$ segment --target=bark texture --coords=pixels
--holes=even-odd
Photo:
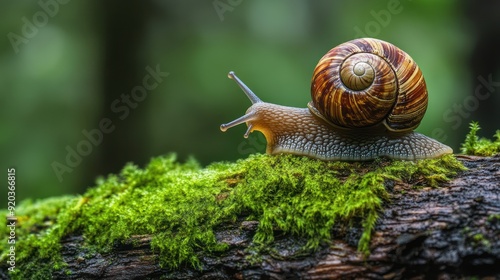
[[[158,266],[157,255],[149,248],[150,236],[135,236],[128,242],[115,244],[113,252],[103,255],[80,250],[84,240],[82,236],[69,236],[63,242],[63,257],[72,273],[53,275],[57,279],[259,279],[450,279],[475,278],[500,279],[500,155],[488,158],[474,157],[460,157],[468,169],[441,187],[424,189],[414,187],[418,182],[408,184],[391,182],[386,186],[392,193],[391,200],[384,208],[372,237],[370,255],[365,257],[355,250],[361,233],[361,228],[334,228],[336,239],[315,253],[305,254],[299,250],[303,240],[279,234],[271,251],[256,259],[245,249],[251,244],[253,234],[257,226],[257,222],[243,221],[218,229],[217,238],[231,247],[221,255],[201,255],[202,269],[180,267],[174,271]]]

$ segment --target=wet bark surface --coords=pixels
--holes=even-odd
[[[500,279],[500,157],[461,157],[460,159],[468,169],[437,189],[421,187],[418,181],[410,183],[388,182],[387,187],[392,193],[391,199],[384,207],[372,237],[370,255],[366,257],[359,253],[356,248],[362,229],[355,227],[333,229],[337,238],[316,252],[305,254],[300,248],[304,241],[278,232],[273,248],[260,256],[256,256],[248,249],[258,222],[243,221],[220,228],[217,232],[217,239],[230,245],[228,250],[218,255],[205,255],[200,252],[201,268],[181,267],[173,271],[159,266],[157,255],[150,249],[150,236],[134,236],[130,241],[114,245],[112,252],[104,254],[86,252],[81,250],[84,240],[82,236],[69,236],[63,242],[63,258],[72,274],[61,273],[53,276],[57,279],[276,279],[451,279],[474,278]]]

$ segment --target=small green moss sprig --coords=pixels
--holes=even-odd
[[[361,226],[362,232],[357,249],[368,254],[371,235],[384,203],[390,201],[391,194],[386,187],[387,181],[399,181],[418,185],[435,187],[464,168],[451,154],[437,159],[414,161],[394,161],[382,159],[370,162],[328,162],[292,155],[254,155],[234,163],[215,163],[203,169],[194,159],[180,164],[174,154],[153,159],[144,169],[128,163],[119,174],[99,179],[96,186],[80,196],[43,200],[35,203],[23,202],[16,211],[23,221],[19,223],[18,262],[26,265],[20,269],[19,280],[43,266],[43,276],[50,275],[50,271],[56,269],[66,269],[60,254],[60,241],[65,236],[73,234],[83,234],[86,246],[81,249],[83,254],[109,251],[117,243],[126,242],[136,235],[151,235],[151,248],[158,254],[161,265],[174,269],[182,265],[201,267],[199,253],[214,254],[227,250],[228,245],[217,239],[215,233],[221,226],[233,223],[237,220],[250,220],[258,222],[252,248],[258,253],[260,248],[271,247],[277,232],[298,236],[306,240],[303,250],[314,250],[332,240],[332,226],[337,225],[346,227]],[[6,253],[2,253],[0,259],[4,264],[7,257]],[[2,239],[7,235],[4,228],[0,228]],[[3,252],[7,243],[4,239],[0,245]],[[39,263],[32,266],[28,263]]]
[[[471,122],[470,127],[470,132],[466,136],[465,140],[461,148],[462,153],[469,155],[484,156],[492,156],[496,154],[500,153],[500,130],[497,130],[494,136],[495,140],[494,141],[484,138],[478,138],[477,133],[480,129],[480,125],[476,122]]]

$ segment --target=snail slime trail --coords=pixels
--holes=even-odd
[[[234,126],[244,123],[248,126],[245,137],[255,130],[262,132],[267,140],[266,152],[270,154],[287,153],[307,156],[323,160],[340,160],[351,161],[372,160],[378,157],[386,157],[394,159],[413,160],[439,157],[453,152],[451,148],[431,138],[413,131],[420,123],[426,111],[428,102],[428,93],[423,75],[418,66],[408,54],[388,42],[370,38],[362,38],[347,42],[333,48],[322,57],[314,70],[311,85],[311,99],[306,108],[295,108],[263,102],[232,71],[227,75],[234,80],[253,104],[247,109],[246,114],[220,127],[223,132]]]

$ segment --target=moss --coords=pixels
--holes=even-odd
[[[51,270],[60,268],[64,266],[58,251],[60,247],[59,243],[61,236],[59,232],[60,226],[58,222],[58,217],[64,216],[69,207],[75,203],[75,198],[70,196],[51,198],[34,202],[30,200],[26,200],[17,205],[16,210],[17,219],[16,228],[16,243],[14,244],[16,256],[16,268],[11,276],[16,279],[51,279]],[[8,227],[0,227],[0,236],[2,236],[1,251],[3,252],[0,256],[1,264],[6,264],[8,258],[7,255],[11,244],[7,244]],[[1,216],[7,215],[7,211],[1,210]],[[25,274],[27,270],[31,274]]]
[[[491,245],[491,243],[485,238],[483,234],[479,233],[478,233],[474,235],[473,234],[472,239],[475,244],[480,244],[485,247],[489,248]]]
[[[493,141],[483,138],[478,138],[477,133],[480,129],[480,125],[476,122],[472,122],[470,125],[470,131],[467,135],[465,141],[462,146],[461,150],[463,154],[482,156],[491,156],[500,153],[500,130],[497,130],[494,136],[495,140]]]
[[[499,222],[500,222],[500,214],[493,214],[489,215],[487,220],[488,222],[493,224]]]
[[[462,232],[465,236],[466,240],[472,244],[474,246],[475,246],[479,247],[480,246],[487,250],[491,249],[491,242],[481,233],[477,232],[469,227],[465,227],[462,231]]]
[[[379,160],[364,163],[328,162],[290,155],[269,156],[265,155],[254,155],[234,163],[215,163],[203,169],[193,160],[179,164],[174,154],[152,159],[148,165],[143,169],[128,163],[119,174],[98,179],[96,186],[80,196],[41,200],[37,202],[25,201],[16,210],[20,222],[17,230],[16,257],[20,268],[14,278],[23,278],[36,272],[39,278],[45,278],[54,269],[66,269],[59,253],[61,247],[59,242],[66,234],[81,233],[85,237],[86,253],[109,251],[116,242],[125,242],[133,235],[148,234],[152,236],[151,247],[159,256],[160,264],[174,269],[182,265],[200,266],[199,253],[209,254],[227,250],[227,244],[218,242],[215,235],[216,228],[239,219],[254,220],[259,222],[254,238],[254,257],[260,248],[271,245],[278,231],[305,239],[304,250],[314,250],[331,240],[333,225],[361,225],[363,230],[357,247],[361,251],[368,254],[371,234],[384,203],[390,200],[390,193],[385,186],[390,181],[402,181],[421,186],[429,185],[435,187],[464,168],[451,154],[438,159],[415,161],[399,161]],[[6,264],[7,254],[1,253],[0,261]],[[3,240],[0,246],[6,246],[7,242]],[[1,236],[7,236],[7,232],[1,232]]]

